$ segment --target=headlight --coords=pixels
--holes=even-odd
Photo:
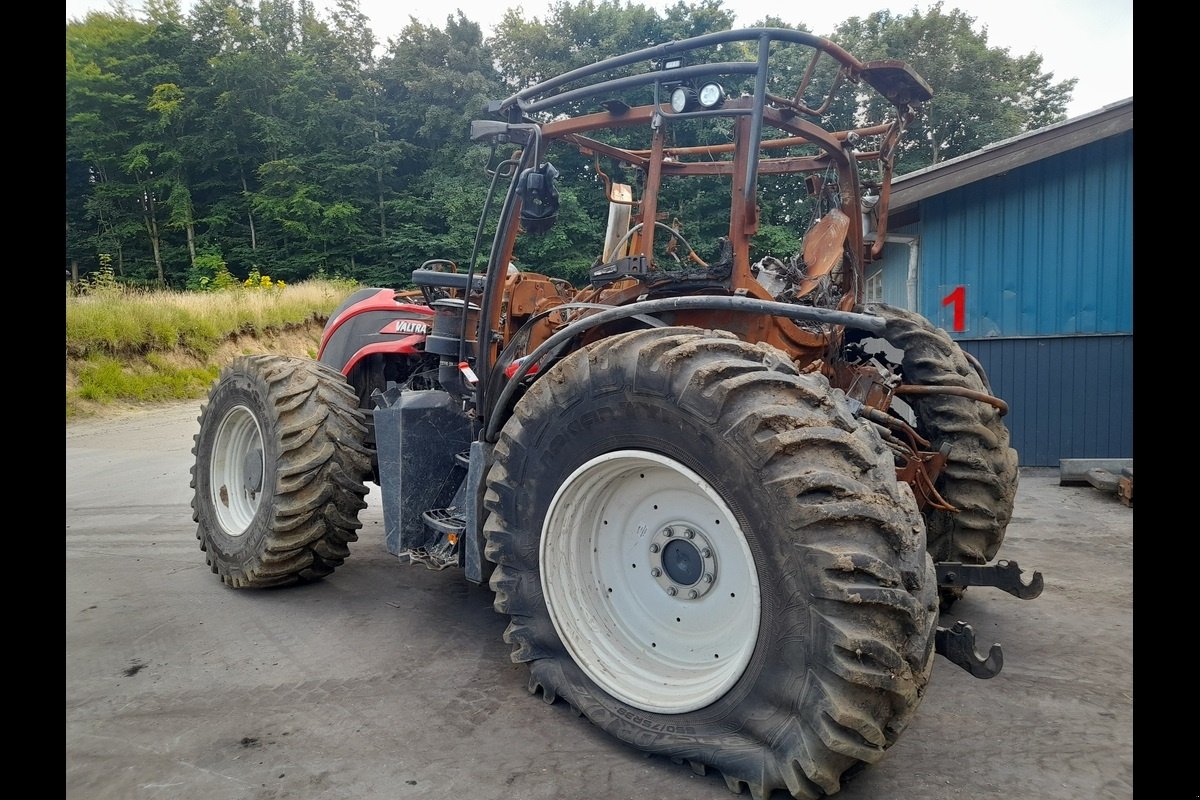
[[[694,106],[696,99],[696,94],[691,88],[680,86],[673,90],[670,100],[670,104],[673,112],[677,113],[681,113],[689,109]]]
[[[718,83],[708,83],[701,87],[699,94],[699,104],[706,109],[710,109],[718,106],[723,102],[725,95],[723,88]]]

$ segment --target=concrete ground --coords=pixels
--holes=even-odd
[[[206,566],[191,523],[189,478],[198,404],[184,403],[109,420],[72,422],[66,428],[66,796],[72,800],[267,800],[385,800],[463,798],[474,800],[598,800],[644,798],[732,799],[719,775],[696,776],[686,767],[627,748],[559,703],[549,706],[526,692],[527,667],[511,663],[489,589],[470,585],[456,569],[438,572],[399,563],[384,547],[381,503],[373,485],[361,535],[345,565],[320,583],[273,592],[226,589]],[[851,779],[837,796],[845,800],[1022,800],[1103,800],[1133,797],[1132,509],[1091,487],[1058,486],[1057,469],[1026,469],[1001,555],[1045,576],[1043,596],[1024,602],[992,588],[973,587],[941,624],[962,619],[974,625],[981,650],[994,641],[1002,642],[1006,664],[997,678],[979,681],[940,656],[916,719],[882,760]]]

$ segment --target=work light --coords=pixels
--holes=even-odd
[[[709,109],[715,108],[723,102],[725,95],[723,88],[718,83],[707,83],[701,87],[698,97],[699,104],[704,108]]]
[[[671,94],[670,103],[672,111],[676,113],[681,113],[695,107],[697,100],[697,94],[693,89],[683,86],[679,86],[674,89]]]

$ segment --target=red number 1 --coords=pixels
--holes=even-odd
[[[943,306],[954,304],[953,317],[953,330],[956,332],[961,332],[965,330],[965,286],[959,286],[941,300]]]

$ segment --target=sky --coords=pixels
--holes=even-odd
[[[1133,0],[944,0],[943,11],[957,8],[975,19],[975,30],[987,29],[989,46],[1007,48],[1013,57],[1035,52],[1043,56],[1043,71],[1053,72],[1055,80],[1078,78],[1067,113],[1071,118],[1133,96]],[[519,8],[525,17],[546,19],[551,4],[546,0],[459,0],[413,4],[391,0],[360,0],[360,8],[369,19],[376,38],[382,43],[398,35],[412,17],[427,25],[442,27],[457,8],[469,19],[480,24],[486,36],[508,8]],[[827,35],[843,20],[887,9],[898,15],[930,8],[928,0],[892,3],[881,0],[837,0],[805,3],[804,10],[782,11],[777,0],[724,0],[723,7],[735,13],[737,26],[749,26],[771,13],[791,24],[805,23],[817,35]],[[91,10],[111,10],[111,0],[66,0],[66,20],[81,19]],[[641,4],[661,9],[673,4],[674,0],[638,0]],[[333,4],[327,0],[313,0],[319,15]],[[129,8],[139,9],[140,2],[129,0]],[[182,0],[185,9],[191,4]]]

